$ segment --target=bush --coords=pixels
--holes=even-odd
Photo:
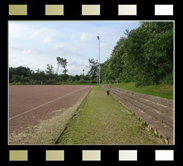
[[[160,82],[160,84],[168,84],[173,85],[173,72],[171,73],[166,75]]]
[[[13,82],[13,85],[22,85],[22,83],[20,82]]]

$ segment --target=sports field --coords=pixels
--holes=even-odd
[[[13,85],[9,87],[9,144],[49,144],[54,141],[54,140],[58,135],[60,131],[64,126],[72,115],[74,114],[76,109],[88,93],[93,86],[73,85],[42,85],[44,86],[38,85]]]

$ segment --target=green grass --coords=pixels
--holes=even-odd
[[[124,107],[115,99],[111,95],[106,95],[105,91],[97,86],[94,86],[90,93],[82,104],[79,110],[76,115],[72,120],[63,134],[59,139],[58,144],[67,144],[71,145],[75,144],[86,145],[114,145],[149,144],[161,144],[162,140],[156,137],[153,131],[148,131],[147,125],[138,119],[132,112],[128,110]]]
[[[141,93],[154,96],[160,97],[173,100],[173,85],[154,85],[138,87],[135,87],[135,83],[120,83],[116,84],[113,84],[112,87],[114,87],[128,90]]]

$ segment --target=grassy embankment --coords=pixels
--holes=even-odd
[[[138,87],[135,87],[135,83],[119,83],[117,84],[113,84],[112,87],[114,87],[128,90],[136,92],[145,94],[155,96],[169,99],[173,100],[173,85],[154,85]]]
[[[94,86],[90,93],[82,104],[79,110],[76,115],[72,120],[63,134],[59,139],[58,144],[80,144],[84,145],[89,144],[96,145],[108,144],[108,145],[112,144],[116,144],[120,145],[124,144],[161,144],[162,140],[155,135],[153,131],[149,131],[146,124],[139,120],[132,112],[128,110],[124,107],[115,99],[112,96],[106,95],[105,91],[97,86]]]

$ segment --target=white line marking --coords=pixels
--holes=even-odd
[[[22,115],[32,111],[36,109],[46,105],[53,102],[62,98],[70,95],[85,88],[87,87],[85,87],[80,89],[79,89],[66,95],[60,97],[55,99],[43,104],[33,108],[29,110],[17,115],[10,118],[9,117],[9,121]]]

